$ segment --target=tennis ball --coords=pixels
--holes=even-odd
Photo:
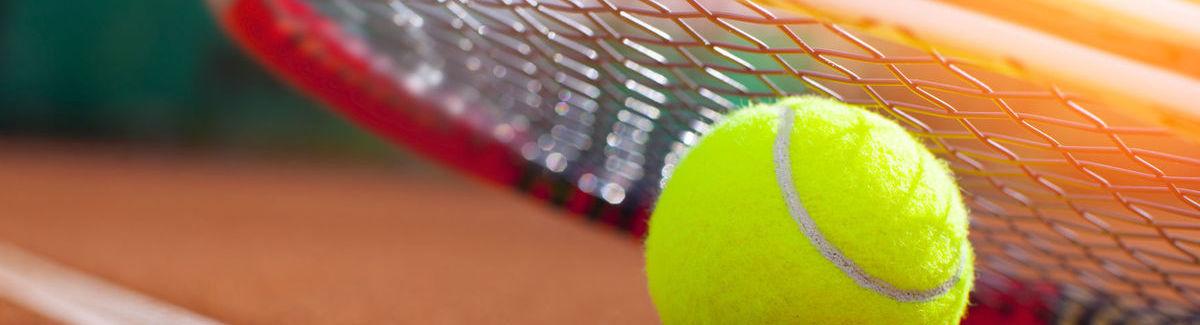
[[[832,324],[956,324],[963,315],[973,280],[973,254],[968,238],[967,212],[949,169],[897,124],[864,109],[817,97],[801,97],[750,107],[731,114],[700,141],[675,168],[651,216],[645,254],[649,291],[664,324],[774,324],[797,323]]]

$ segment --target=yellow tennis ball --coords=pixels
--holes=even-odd
[[[973,254],[968,238],[967,212],[949,168],[898,125],[872,112],[831,100],[801,96],[733,112],[694,147],[675,169],[652,215],[646,246],[646,266],[650,292],[664,324],[776,324],[799,323],[824,324],[956,324],[963,316],[973,280]]]

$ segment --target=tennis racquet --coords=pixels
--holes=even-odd
[[[1200,107],[1200,4],[1178,0],[1124,2],[1100,0],[981,2],[960,0],[891,2],[851,0],[211,0],[212,7],[231,36],[283,79],[373,132],[480,179],[509,187],[640,239],[657,195],[680,157],[722,117],[741,106],[789,95],[816,94],[865,106],[904,125],[954,169],[972,212],[971,237],[978,256],[978,282],[966,323],[1019,322],[1200,322]]]

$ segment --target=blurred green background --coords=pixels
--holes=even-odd
[[[0,136],[8,138],[46,138],[60,140],[130,143],[142,145],[229,150],[252,152],[296,153],[372,159],[397,156],[396,150],[347,123],[269,75],[246,56],[219,30],[202,1],[108,0],[76,1],[0,1]]]

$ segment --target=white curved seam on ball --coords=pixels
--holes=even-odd
[[[774,147],[774,156],[777,180],[782,191],[789,213],[811,244],[816,247],[823,257],[835,265],[846,275],[850,277],[861,287],[878,293],[900,302],[922,302],[931,300],[946,293],[957,284],[961,277],[966,260],[966,254],[959,248],[960,259],[954,275],[946,281],[933,288],[924,290],[913,290],[901,289],[884,280],[869,275],[852,260],[826,239],[800,201],[792,176],[790,154],[790,143],[791,133],[794,122],[794,110],[785,106],[781,108],[781,118]]]

